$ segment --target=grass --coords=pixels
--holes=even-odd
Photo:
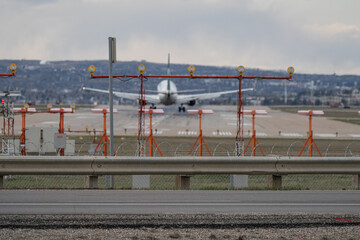
[[[283,190],[305,190],[309,189],[314,190],[329,190],[354,189],[352,185],[353,175],[287,175],[282,178]],[[85,187],[85,176],[30,176],[18,175],[4,180],[4,189],[26,189],[30,188],[37,189],[81,189]],[[231,188],[230,183],[230,175],[195,175],[191,177],[191,184],[190,188],[193,190],[238,190],[238,188]],[[150,189],[155,190],[175,190],[174,175],[152,175],[150,179]],[[272,190],[267,186],[268,176],[266,175],[248,175],[248,187],[240,189],[247,190]],[[114,176],[114,183],[115,189],[132,189],[132,176],[128,175],[122,176]],[[98,185],[100,189],[105,189],[105,176],[101,176],[98,181]]]

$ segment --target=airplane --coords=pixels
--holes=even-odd
[[[175,104],[179,104],[178,112],[182,112],[181,111],[185,112],[185,108],[184,104],[190,106],[194,106],[198,100],[213,99],[225,94],[237,93],[239,90],[234,90],[218,92],[209,93],[193,94],[178,94],[182,93],[198,91],[200,90],[177,90],[176,84],[169,79],[163,80],[157,85],[157,94],[145,94],[145,104],[151,104],[150,108],[154,108],[155,109],[157,105],[161,104],[167,106]],[[118,97],[133,100],[138,101],[140,95],[135,93],[121,92],[114,91],[113,94]],[[83,87],[83,90],[104,93],[109,93],[108,90],[97,89],[85,87]],[[170,53],[168,56],[168,65],[167,74],[170,75]],[[254,88],[249,88],[245,89],[242,89],[242,92],[247,91],[252,91]]]

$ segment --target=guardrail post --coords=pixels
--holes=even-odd
[[[354,175],[353,178],[353,187],[356,189],[360,189],[360,175]]]
[[[190,188],[190,176],[182,176],[179,175],[175,176],[175,189],[178,190],[189,190]]]
[[[281,189],[282,187],[282,176],[278,175],[272,175],[268,176],[268,187],[275,189]]]
[[[87,176],[85,177],[86,179],[86,188],[93,189],[99,188],[98,187],[98,176]]]
[[[0,175],[0,189],[3,189],[3,176]]]

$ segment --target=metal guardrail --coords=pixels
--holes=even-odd
[[[63,157],[47,156],[28,156],[24,157],[16,156],[0,156],[0,176],[9,175],[91,175],[95,176],[104,175],[143,175],[141,174],[178,175],[213,174],[236,174],[259,175],[312,174],[360,174],[360,157],[168,157],[144,157],[140,158],[134,157],[68,156]]]

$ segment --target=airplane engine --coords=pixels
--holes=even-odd
[[[192,100],[188,102],[187,105],[192,106],[194,106],[196,102],[196,100]]]

